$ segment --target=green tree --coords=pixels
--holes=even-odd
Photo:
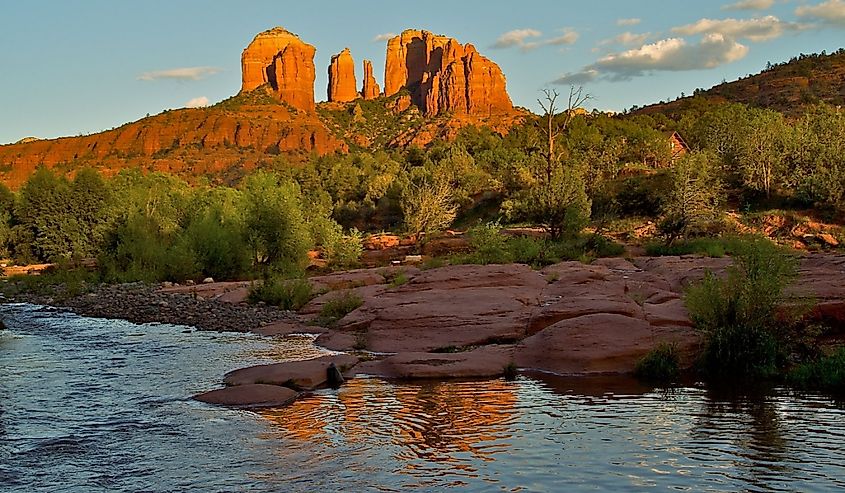
[[[567,110],[557,116],[557,99],[560,95],[555,91],[545,91],[545,100],[537,100],[546,113],[539,121],[540,134],[545,138],[545,143],[540,148],[539,154],[542,158],[542,163],[535,161],[538,166],[534,167],[532,183],[506,208],[510,216],[521,218],[543,226],[548,231],[551,238],[556,240],[562,237],[575,235],[586,225],[590,216],[591,203],[587,195],[580,167],[574,163],[563,164],[562,159],[567,150],[559,145],[559,140],[566,132],[574,117],[575,110],[590,98],[584,92],[573,87],[570,91]]]
[[[401,206],[404,216],[405,226],[408,232],[417,235],[421,233],[429,234],[441,231],[450,226],[456,217],[458,208],[454,201],[452,188],[447,180],[435,180],[434,181],[408,185],[401,197]]]
[[[259,171],[245,179],[243,191],[246,241],[251,250],[253,261],[258,265],[266,269],[292,272],[304,268],[307,262],[307,252],[313,243],[304,215],[300,188],[296,183],[288,181],[280,181],[278,175]]]
[[[685,237],[702,231],[720,216],[720,202],[722,198],[722,186],[718,176],[715,156],[706,152],[692,152],[677,161],[671,172],[672,182],[671,192],[664,202],[663,217],[659,226],[662,233],[668,237],[669,243],[680,237]]]

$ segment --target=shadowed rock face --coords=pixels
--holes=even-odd
[[[268,83],[280,101],[287,103],[299,110],[310,112],[315,111],[314,93],[315,69],[313,60],[316,52],[315,47],[303,42],[299,37],[279,27],[258,34],[242,53],[242,92],[254,90]]]
[[[405,88],[411,93],[413,102],[429,117],[447,113],[458,115],[485,116],[514,113],[514,108],[506,90],[506,81],[501,69],[493,62],[479,54],[472,44],[463,45],[454,39],[425,31],[407,30],[388,41],[385,70],[385,95],[390,96]]]
[[[357,85],[355,76],[354,61],[350,51],[347,47],[340,53],[332,57],[328,72],[329,81],[328,92],[328,101],[333,102],[349,102],[358,98]]]
[[[363,60],[364,75],[363,84],[361,95],[365,100],[370,100],[378,98],[380,95],[380,88],[375,79],[373,73],[373,68],[371,60]]]

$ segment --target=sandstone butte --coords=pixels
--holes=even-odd
[[[257,34],[242,53],[242,87],[237,97],[207,108],[171,110],[106,131],[84,136],[39,140],[26,139],[14,144],[0,146],[0,181],[16,189],[40,166],[67,168],[71,174],[77,167],[92,166],[108,176],[126,168],[160,171],[190,176],[217,174],[234,167],[251,169],[281,153],[324,154],[348,151],[347,141],[359,142],[361,135],[337,136],[333,122],[315,112],[314,87],[315,75],[314,62],[315,48],[284,28],[278,27]],[[428,117],[449,114],[449,120],[430,121],[390,137],[387,146],[428,145],[432,140],[453,138],[462,126],[483,124],[505,134],[525,114],[513,107],[505,87],[505,78],[497,65],[479,54],[471,44],[462,45],[453,39],[418,30],[408,30],[388,42],[385,78],[385,93],[381,95],[370,61],[365,61],[362,91],[357,93],[352,56],[347,49],[334,58],[329,71],[333,75],[329,93],[332,101],[350,101],[360,97],[370,100],[383,96],[392,96],[405,87],[412,95],[384,101],[397,115],[416,105]]]
[[[328,71],[328,102],[351,102],[358,98],[357,84],[355,75],[354,62],[353,58],[349,49],[345,48],[342,52],[333,56]]]
[[[270,86],[279,100],[288,104],[297,109],[309,112],[315,111],[314,84],[316,75],[314,63],[315,47],[302,41],[298,36],[280,27],[276,27],[257,35],[242,53],[242,92],[252,91],[266,84]]]
[[[384,86],[385,96],[392,96],[405,87],[411,94],[413,103],[423,111],[426,116],[437,116],[445,113],[486,117],[501,114],[514,114],[514,108],[506,90],[506,80],[500,68],[487,58],[478,53],[472,44],[463,45],[453,38],[418,30],[407,30],[388,41],[386,56]]]
[[[381,90],[373,75],[373,68],[371,60],[364,60],[363,65],[364,75],[361,96],[366,100],[372,100],[378,98],[380,95]]]

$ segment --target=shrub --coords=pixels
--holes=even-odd
[[[636,376],[647,381],[662,382],[670,382],[679,376],[680,369],[680,364],[676,344],[660,343],[642,358],[637,363],[635,370]]]
[[[797,261],[782,251],[778,246],[763,238],[750,238],[737,246],[732,265],[723,279],[708,273],[702,281],[688,288],[685,299],[692,321],[705,335],[705,348],[703,359],[706,371],[713,377],[756,377],[769,375],[775,370],[780,349],[791,335],[783,328],[790,327],[793,321],[785,320],[788,314],[781,308],[788,299],[784,292],[797,273]]]
[[[787,376],[787,381],[792,385],[801,389],[813,389],[840,393],[845,393],[845,348],[840,348],[837,352],[829,356],[823,357],[811,362],[797,366],[791,370]]]
[[[310,301],[314,296],[313,288],[307,279],[285,279],[278,277],[272,276],[262,281],[254,283],[250,286],[248,300],[253,303],[261,302],[287,310],[298,310]]]
[[[512,262],[512,256],[507,246],[508,239],[500,233],[500,228],[498,224],[487,224],[475,227],[469,230],[466,234],[472,253],[464,257],[465,263],[469,263],[485,265],[490,264],[504,264]]]
[[[670,245],[676,238],[683,238],[704,232],[709,225],[717,220],[720,214],[719,208],[722,195],[722,188],[715,165],[715,159],[712,155],[704,153],[691,153],[678,161],[672,171],[672,188],[663,206],[663,217],[659,225],[660,232],[666,236]]]
[[[319,321],[321,325],[328,326],[333,326],[338,321],[362,305],[364,301],[354,291],[346,291],[341,295],[327,301],[323,306],[320,312]]]
[[[702,255],[707,257],[720,258],[726,255],[734,252],[742,240],[734,237],[728,237],[724,238],[698,238],[667,244],[660,242],[651,242],[646,244],[645,249],[648,256],[678,256],[692,254]]]
[[[401,206],[406,228],[410,234],[429,234],[441,231],[449,227],[456,217],[458,208],[454,201],[453,192],[448,182],[444,180],[438,180],[433,183],[426,183],[419,185],[410,184],[403,192],[401,198]]]

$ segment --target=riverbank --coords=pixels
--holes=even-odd
[[[246,303],[249,282],[213,283],[192,286],[131,284],[99,287],[92,292],[59,301],[24,293],[14,300],[61,306],[82,315],[145,322],[175,323],[210,330],[252,331],[267,336],[304,332],[320,334],[315,344],[340,354],[306,362],[272,364],[238,370],[224,376],[225,387],[200,399],[231,405],[279,405],[295,399],[298,393],[327,386],[327,370],[332,363],[348,378],[363,374],[399,379],[499,378],[523,370],[570,376],[622,375],[632,373],[638,361],[659,344],[675,345],[683,368],[692,366],[701,348],[701,337],[692,325],[682,300],[685,287],[703,277],[706,271],[722,274],[731,259],[684,256],[598,259],[591,263],[563,262],[537,271],[525,265],[458,265],[422,270],[412,266],[353,270],[308,278],[313,292],[320,293],[297,313]],[[845,332],[845,255],[811,254],[801,258],[799,280],[792,289],[798,294],[816,301],[811,318],[834,329],[824,335],[826,344],[841,345]],[[333,305],[346,305],[348,309],[329,319],[324,314]],[[292,392],[268,388],[267,384],[289,388]]]
[[[48,305],[67,310],[82,316],[111,319],[121,319],[136,323],[162,323],[191,326],[201,330],[243,332],[256,331],[275,322],[295,319],[294,314],[276,307],[227,302],[224,297],[228,289],[234,288],[227,283],[218,283],[215,293],[211,294],[207,286],[187,286],[185,291],[174,291],[171,284],[156,284],[130,283],[128,284],[100,285],[83,294],[68,296],[62,293],[40,294],[29,292],[18,292],[9,295],[8,301]],[[245,289],[248,283],[233,283]]]

